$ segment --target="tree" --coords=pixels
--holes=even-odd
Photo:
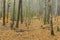
[[[16,24],[16,28],[18,28],[19,23],[19,19],[21,15],[21,24],[22,22],[22,5],[21,7],[22,3],[22,0],[19,0],[18,11],[17,20]]]
[[[45,1],[45,9],[44,20],[44,26],[46,23],[46,11],[47,7],[46,9],[47,5],[47,4],[46,0]]]
[[[5,25],[5,6],[6,0],[3,0],[3,25]]]
[[[54,35],[53,25],[52,18],[52,10],[51,1],[53,0],[48,0],[48,6],[49,10],[48,8],[50,16],[50,21],[51,31],[51,35]]]
[[[15,0],[14,0],[13,11],[12,21],[11,25],[11,29],[12,29],[14,25],[15,15]]]
[[[29,26],[31,22],[32,17],[33,19],[34,14],[31,9],[31,5],[29,4],[34,3],[30,1],[32,0],[29,0],[26,7],[26,17],[27,23],[26,21],[26,25],[29,29],[28,25]]]
[[[49,6],[50,4],[49,0],[45,0],[45,9],[44,20],[44,24],[48,23],[49,25],[49,21],[50,12],[49,8],[50,10]]]
[[[57,31],[60,31],[60,29],[58,23],[58,12],[57,12],[58,0],[53,0],[53,4],[54,8],[53,6],[54,10],[53,8],[55,16],[55,21],[57,21],[57,24],[56,22],[57,26]]]
[[[9,0],[8,0],[7,9],[7,20],[6,20],[8,24],[9,13],[9,9],[10,5]]]
[[[53,26],[52,19],[52,15],[50,15],[50,21],[51,31],[51,35],[54,35]]]
[[[21,9],[20,15],[21,13],[21,25],[23,23],[23,19],[22,8],[22,0],[21,0],[20,7],[21,5],[20,9]]]

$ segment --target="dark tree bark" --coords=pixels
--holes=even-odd
[[[22,16],[21,12],[22,14],[21,9],[22,5],[21,7],[22,3],[22,0],[19,0],[18,11],[17,20],[16,24],[16,28],[18,28],[19,22],[20,15],[22,17]],[[22,20],[21,18],[21,23],[22,21]]]
[[[3,0],[3,25],[5,25],[5,4],[6,0]]]
[[[23,19],[22,8],[22,0],[21,1],[21,25],[23,23]]]

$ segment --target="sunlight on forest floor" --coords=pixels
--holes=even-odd
[[[60,32],[58,32],[56,26],[57,28],[57,21],[54,21],[56,19],[53,18],[54,30],[55,36],[52,36],[50,33],[50,27],[47,23],[47,25],[43,25],[43,20],[42,22],[40,18],[40,20],[36,19],[32,19],[31,23],[29,27],[26,27],[25,24],[21,24],[19,25],[19,29],[27,30],[27,31],[21,32],[16,32],[15,30],[11,30],[9,26],[11,25],[7,24],[5,25],[7,26],[2,26],[2,20],[0,20],[0,40],[60,40]],[[58,24],[60,27],[60,17],[58,17]],[[29,30],[30,31],[28,31],[28,30]]]

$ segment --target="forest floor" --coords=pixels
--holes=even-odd
[[[51,33],[50,26],[48,24],[44,25],[43,26],[43,22],[40,18],[40,20],[36,19],[32,19],[31,23],[29,27],[27,26],[26,28],[25,24],[20,24],[19,26],[19,30],[12,30],[11,31],[10,26],[11,25],[7,24],[4,26],[2,26],[2,20],[0,20],[0,40],[60,40],[60,32],[57,31],[57,20],[56,22],[54,18],[53,21],[54,27],[53,25],[54,29],[54,34],[56,35],[52,36]],[[58,26],[60,26],[60,17],[58,17]],[[20,31],[20,29],[21,29],[21,30]]]

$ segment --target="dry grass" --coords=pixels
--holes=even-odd
[[[0,40],[60,40],[60,32],[57,31],[57,23],[53,17],[53,24],[54,24],[54,33],[55,33],[55,36],[53,36],[50,34],[50,26],[47,24],[47,25],[43,25],[43,21],[40,19],[39,21],[38,19],[33,19],[31,20],[31,23],[29,27],[26,27],[25,24],[21,24],[19,25],[19,29],[22,29],[25,30],[24,32],[16,32],[15,30],[12,30],[10,29],[9,24],[6,24],[5,28],[4,26],[2,26],[2,20],[0,20]],[[58,24],[60,26],[59,24],[60,24],[60,17],[58,17]],[[28,29],[28,28],[30,28]],[[19,31],[19,30],[18,31]],[[29,30],[29,31],[28,31]]]

